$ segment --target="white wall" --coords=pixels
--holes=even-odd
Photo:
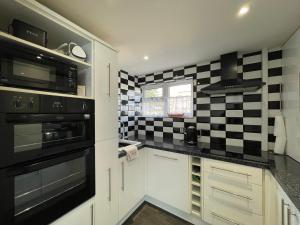
[[[290,156],[296,160],[300,162],[300,98],[300,94],[299,90],[300,80],[299,78],[300,74],[300,28],[286,43],[283,47],[283,113],[285,117],[285,120],[287,132],[287,138],[286,153]]]

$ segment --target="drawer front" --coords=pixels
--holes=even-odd
[[[229,182],[225,179],[219,178],[212,174],[204,172],[204,178],[205,182],[204,189],[204,197],[209,196],[209,201],[213,200],[219,204],[229,205],[233,208],[247,212],[254,213],[259,215],[263,215],[262,202],[262,198],[263,192],[261,186],[253,184],[243,185],[239,185],[233,182]]]
[[[212,207],[211,210],[205,210],[204,213],[204,220],[210,224],[215,225],[262,225],[263,223],[263,218],[264,217],[253,214],[254,215],[248,214],[238,214],[234,211],[229,209],[223,209],[213,205],[209,206]]]
[[[233,182],[237,184],[244,185],[254,184],[262,186],[262,169],[247,166],[239,165],[231,163],[214,160],[208,159],[204,159],[203,162],[203,167],[204,171],[208,172],[214,176],[219,177],[221,177],[229,182]]]

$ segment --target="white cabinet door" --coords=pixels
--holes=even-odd
[[[299,212],[292,202],[272,175],[269,171],[266,171],[265,180],[265,191],[266,195],[265,202],[265,225],[300,225],[300,217]]]
[[[95,166],[96,164],[96,185],[95,208],[95,217],[96,225],[111,225],[116,224],[118,215],[118,180],[117,149],[118,139],[107,140],[109,141],[96,142]]]
[[[186,155],[153,149],[148,148],[147,150],[148,157],[147,161],[148,166],[147,171],[147,193],[149,196],[185,212],[189,213],[189,169],[188,156]]]
[[[118,68],[117,53],[103,45],[101,43],[95,42],[94,72],[95,78],[95,137],[97,141],[105,140],[115,138],[118,136],[118,110],[117,106],[118,104],[117,100],[118,76]]]
[[[145,150],[139,150],[139,157],[132,161],[127,161],[126,157],[119,159],[120,183],[119,206],[119,220],[122,220],[131,210],[135,206],[142,200],[145,194],[145,175],[146,177],[145,168]]]
[[[89,200],[88,202],[84,203],[68,213],[51,224],[54,225],[94,225],[94,214],[95,216],[94,204],[93,200]]]
[[[298,225],[300,224],[300,220],[299,213],[295,206],[294,205],[291,201],[286,194],[278,184],[278,199],[280,206],[280,211],[278,212],[280,216],[279,217],[280,219],[279,224],[282,225]]]
[[[281,213],[282,215],[281,208],[281,198],[278,194],[278,188],[277,183],[270,172],[266,170],[265,175],[265,225],[282,225],[281,218]]]

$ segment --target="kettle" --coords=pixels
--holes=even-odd
[[[189,127],[185,128],[184,133],[184,139],[185,143],[189,144],[190,145],[197,145],[197,130],[195,126],[187,126]]]

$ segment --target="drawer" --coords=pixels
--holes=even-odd
[[[220,209],[217,207],[210,206],[213,207],[211,210],[205,210],[204,213],[204,220],[210,224],[215,225],[262,225],[263,223],[263,218],[264,217],[253,214],[254,215],[248,214],[237,214],[236,212],[229,209]]]
[[[240,185],[233,182],[229,182],[225,179],[218,179],[212,174],[204,172],[204,196],[209,197],[208,201],[213,200],[219,204],[228,205],[235,209],[242,210],[246,212],[254,213],[260,215],[264,214],[263,213],[262,205],[263,190],[261,186],[254,184]]]
[[[208,159],[204,159],[203,162],[203,169],[205,172],[209,172],[213,176],[221,178],[224,180],[227,180],[227,182],[234,182],[234,183],[243,185],[254,184],[262,186],[262,169],[231,163],[214,160]]]

